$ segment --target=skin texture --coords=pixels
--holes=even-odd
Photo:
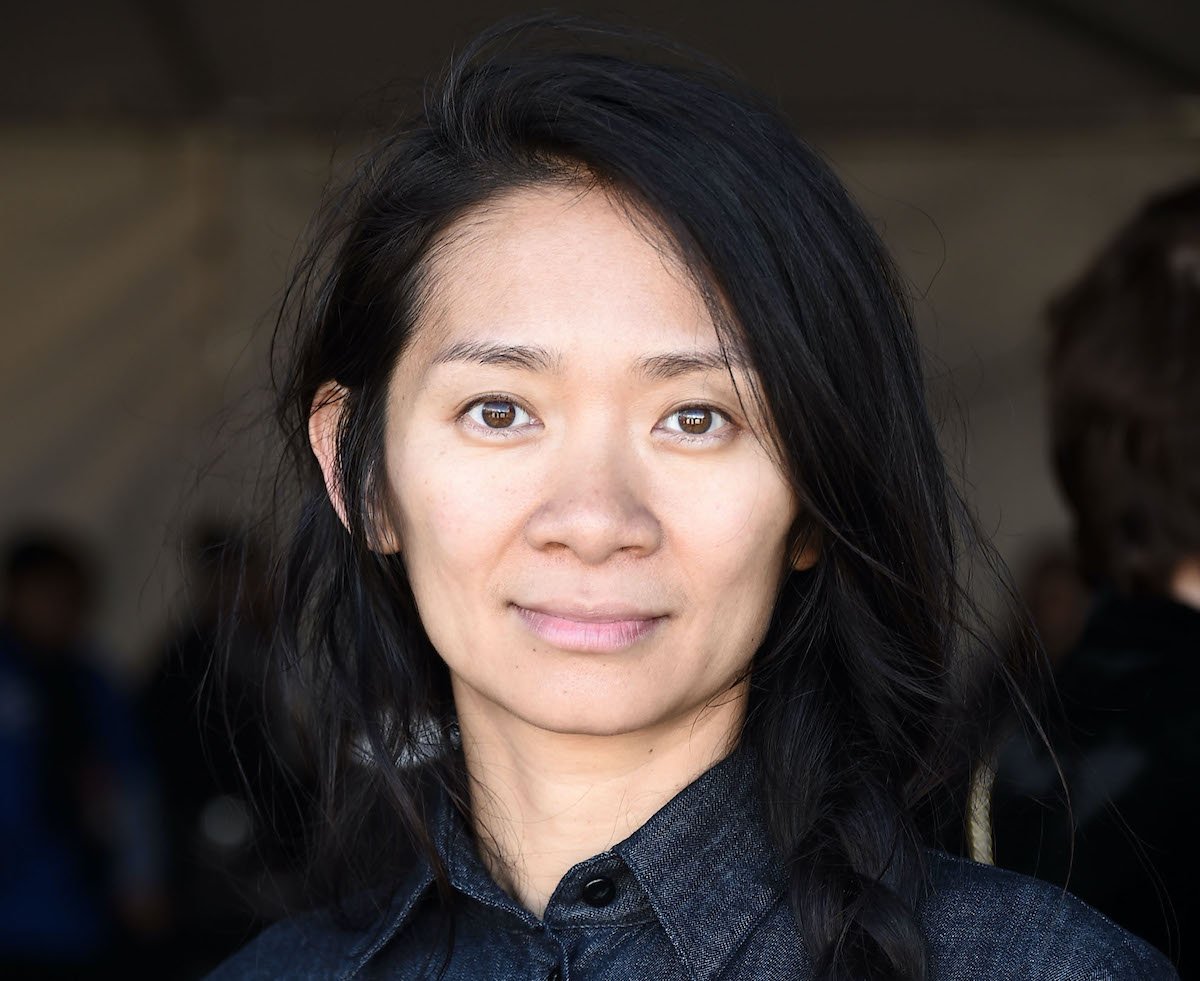
[[[788,534],[798,514],[795,497],[743,410],[726,366],[660,377],[639,367],[664,354],[719,355],[716,330],[698,290],[652,231],[602,190],[543,188],[512,192],[460,221],[437,249],[422,319],[395,369],[388,403],[386,463],[393,515],[380,546],[401,550],[427,634],[449,667],[473,792],[475,826],[496,880],[538,915],[567,868],[623,839],[731,747],[745,711],[745,670],[765,633],[779,584],[788,564]],[[616,650],[568,650],[537,635],[517,607],[583,614],[614,605],[659,617],[641,638]],[[329,476],[336,399],[313,414],[313,445]],[[481,344],[523,345],[547,352],[546,364],[476,357]],[[754,385],[752,375],[733,369],[743,393]],[[817,560],[812,550],[791,563],[802,569]]]

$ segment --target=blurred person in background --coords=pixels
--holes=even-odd
[[[1060,667],[1058,680],[1064,718],[1051,735],[1070,795],[1067,807],[1053,758],[1022,740],[1011,742],[1001,757],[993,807],[998,863],[1060,884],[1162,949],[1178,951],[1181,976],[1200,977],[1200,959],[1195,944],[1200,857],[1194,835],[1200,815],[1200,423],[1200,186],[1199,182],[1157,196],[1107,245],[1078,281],[1048,308],[1051,337],[1048,378],[1054,467],[1073,516],[1080,564],[1098,593],[1082,635]]]
[[[185,546],[189,587],[185,611],[169,629],[154,660],[159,667],[142,695],[143,716],[153,741],[166,816],[171,932],[157,968],[165,975],[184,978],[201,976],[267,921],[278,916],[290,888],[287,870],[295,866],[293,846],[303,836],[301,784],[294,778],[296,758],[281,693],[267,684],[261,672],[262,653],[270,627],[271,607],[263,550],[257,541],[230,521],[206,520],[193,527]],[[215,671],[214,654],[223,642],[231,646],[227,672]],[[273,809],[269,813],[253,806],[268,801]]]
[[[1034,626],[1051,663],[1057,665],[1076,644],[1085,622],[1090,601],[1090,590],[1080,574],[1077,561],[1069,548],[1062,543],[1052,542],[1039,547],[1024,568],[1018,582],[1020,594],[1028,608]]]
[[[0,976],[38,978],[98,976],[117,969],[124,942],[136,944],[154,936],[162,927],[161,855],[150,771],[131,705],[102,672],[87,635],[97,584],[84,548],[68,535],[29,533],[10,545],[4,556],[2,594],[0,598]]]

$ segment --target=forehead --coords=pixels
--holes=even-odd
[[[451,344],[497,341],[536,345],[567,356],[640,356],[659,348],[712,350],[718,347],[716,326],[701,290],[665,234],[648,217],[614,194],[596,188],[542,187],[509,192],[457,221],[431,250],[425,280],[424,301],[412,348],[428,360]]]

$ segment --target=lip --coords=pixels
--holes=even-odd
[[[631,647],[655,631],[667,616],[615,605],[595,605],[585,609],[574,606],[535,608],[512,604],[527,629],[544,641],[560,649],[581,652],[612,652]]]

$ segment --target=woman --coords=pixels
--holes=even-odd
[[[288,301],[299,332],[290,350],[282,417],[308,490],[288,555],[279,649],[323,698],[327,824],[343,832],[329,853],[347,874],[350,904],[275,927],[217,973],[217,977],[559,978],[1169,978],[1174,973],[1156,953],[1058,890],[922,848],[921,811],[981,744],[965,646],[970,625],[956,579],[965,514],[947,479],[925,404],[916,340],[897,276],[872,230],[831,173],[767,107],[714,71],[614,53],[601,31],[585,39],[529,21],[479,39],[426,94],[423,111],[367,156],[329,214]]]

